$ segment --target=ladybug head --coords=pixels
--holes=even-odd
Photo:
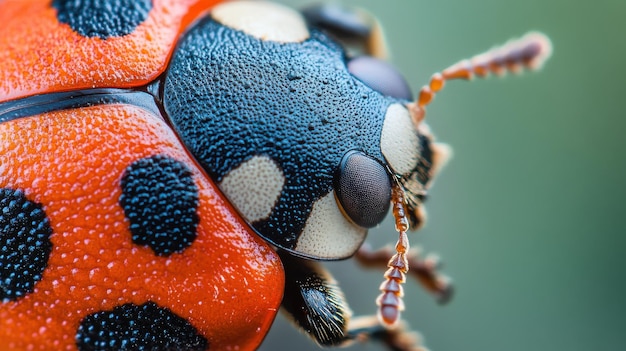
[[[279,6],[260,2],[232,2],[217,6],[208,18],[200,21],[189,30],[178,45],[165,79],[164,94],[165,109],[180,137],[207,173],[214,179],[226,196],[259,235],[276,246],[300,256],[318,259],[339,259],[351,256],[363,242],[368,229],[379,224],[389,211],[392,187],[401,186],[405,191],[409,219],[415,228],[422,223],[423,215],[421,205],[432,178],[445,156],[445,148],[433,142],[433,137],[425,124],[415,117],[410,100],[412,95],[403,77],[386,62],[374,57],[348,55],[343,46],[323,32],[309,25],[299,13]]]

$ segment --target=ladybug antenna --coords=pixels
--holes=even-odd
[[[432,77],[429,84],[424,86],[420,91],[418,99],[414,102],[407,104],[417,126],[424,118],[426,106],[431,102],[435,94],[441,90],[447,80],[462,79],[469,80],[473,79],[475,75],[482,78],[487,76],[491,72],[499,76],[509,71],[517,74],[524,68],[531,70],[540,69],[546,60],[551,56],[552,46],[548,37],[538,32],[531,32],[520,38],[512,40],[503,45],[468,59],[460,61],[440,72],[435,73]]]
[[[409,228],[409,223],[405,213],[405,198],[403,188],[396,182],[392,190],[392,211],[395,221],[395,227],[399,234],[399,238],[395,248],[396,252],[388,262],[389,269],[384,273],[385,281],[380,285],[381,294],[376,301],[378,307],[378,319],[385,327],[392,327],[400,320],[400,313],[404,310],[403,293],[402,285],[405,281],[405,274],[408,272],[409,266],[407,258],[407,254],[409,247],[407,232]]]

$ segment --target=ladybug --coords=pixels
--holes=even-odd
[[[408,270],[443,301],[451,294],[451,285],[432,262],[410,251],[406,231],[422,226],[427,191],[449,152],[446,146],[436,142],[424,120],[426,106],[447,80],[539,67],[550,54],[550,42],[536,32],[436,73],[415,100],[405,79],[385,60],[386,50],[377,21],[363,12],[322,5],[300,12],[271,3],[204,0],[88,0],[10,1],[0,2],[0,218],[0,350],[253,350],[259,346],[280,309],[318,344],[331,347],[369,338],[381,341],[393,350],[421,350],[416,338],[401,321],[403,283]],[[366,267],[387,269],[378,301],[378,317],[353,318],[344,294],[320,261],[346,259],[354,256]],[[373,250],[363,243],[368,229],[379,225],[388,212],[393,212],[399,237],[396,249]]]

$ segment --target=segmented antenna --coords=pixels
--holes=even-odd
[[[390,327],[396,324],[400,319],[400,313],[404,310],[403,293],[402,285],[405,281],[405,275],[408,271],[409,267],[407,257],[407,253],[409,249],[408,237],[406,233],[409,228],[409,223],[405,213],[405,205],[404,191],[400,185],[396,184],[392,190],[392,211],[395,221],[395,227],[399,234],[399,239],[395,246],[396,252],[388,262],[389,269],[384,273],[385,281],[380,285],[381,294],[376,301],[378,307],[378,319],[385,326]]]
[[[432,100],[436,93],[442,90],[446,81],[457,79],[472,80],[474,76],[485,77],[490,73],[501,75],[508,71],[516,73],[524,68],[533,70],[540,68],[550,55],[552,50],[550,40],[543,34],[536,32],[531,32],[519,39],[514,40],[467,60],[463,60],[432,76],[430,83],[422,88],[416,101],[407,105],[417,126],[422,121],[425,115],[425,108]],[[376,300],[378,307],[378,318],[385,327],[393,327],[400,319],[400,315],[404,308],[402,284],[406,281],[405,276],[409,268],[407,256],[409,245],[407,234],[409,223],[405,213],[405,197],[403,187],[399,184],[395,184],[392,190],[392,208],[396,229],[399,233],[399,238],[395,247],[396,253],[392,256],[387,265],[389,269],[384,273],[385,281],[380,285],[381,294]]]
[[[530,32],[521,38],[513,40],[499,47],[494,48],[484,53],[475,56],[468,60],[463,60],[432,76],[430,83],[421,89],[417,101],[409,104],[413,118],[417,125],[424,119],[426,106],[431,102],[436,93],[443,89],[446,80],[462,79],[470,80],[477,76],[482,78],[487,76],[490,72],[500,76],[508,71],[518,73],[524,68],[532,70],[539,69],[550,56],[552,51],[551,41],[543,34],[538,32]]]

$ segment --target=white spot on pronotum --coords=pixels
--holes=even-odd
[[[310,35],[304,19],[300,13],[287,7],[277,4],[261,1],[238,1],[234,2],[226,2],[215,7],[212,11],[212,18],[223,25],[243,32],[258,39],[284,43],[297,42],[301,42],[309,38]]]
[[[356,226],[345,217],[339,208],[336,201],[334,191],[330,193],[316,201],[306,222],[304,229],[298,239],[295,251],[318,258],[325,259],[336,259],[349,257],[358,249],[366,237],[367,229]]]
[[[419,140],[416,129],[409,112],[405,107],[399,104],[391,104],[387,110],[381,135],[381,151],[393,171],[399,174],[406,174],[412,171],[415,167],[419,159]]]
[[[251,223],[267,218],[271,214],[284,186],[285,180],[282,170],[278,167],[277,163],[267,156],[256,156],[243,163],[229,172],[223,179],[219,186],[229,200],[239,211],[246,220]]]

